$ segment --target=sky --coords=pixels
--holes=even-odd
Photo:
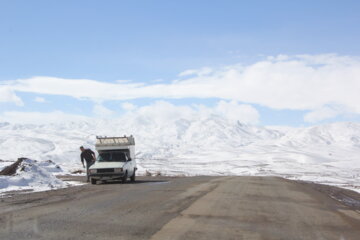
[[[360,30],[360,1],[305,1],[201,1],[120,1],[62,0],[32,1],[0,0],[0,121],[33,122],[59,121],[77,119],[120,118],[129,113],[143,115],[154,111],[164,116],[164,122],[168,116],[187,119],[190,115],[199,114],[204,117],[215,115],[250,124],[265,125],[305,126],[340,121],[360,121]]]

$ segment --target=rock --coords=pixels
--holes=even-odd
[[[19,166],[25,158],[18,158],[18,160],[14,163],[6,167],[2,170],[0,171],[0,175],[10,176],[15,174]]]

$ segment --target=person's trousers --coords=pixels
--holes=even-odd
[[[87,177],[87,181],[89,181],[90,177],[89,176],[89,170],[90,166],[94,164],[94,161],[90,162],[91,161],[88,162],[87,160],[86,165],[86,169],[87,169],[86,173]]]

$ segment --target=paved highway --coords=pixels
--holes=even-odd
[[[305,239],[314,240],[360,240],[360,212],[355,208],[348,207],[328,196],[327,192],[322,192],[308,184],[303,184],[275,177],[204,177],[175,178],[163,177],[142,177],[135,183],[122,184],[118,183],[94,185],[87,185],[49,192],[16,195],[10,198],[0,199],[0,239],[74,239],[78,240],[105,239],[150,239],[154,240],[165,239],[204,240],[217,239],[238,239],[256,240],[260,239],[287,240]]]

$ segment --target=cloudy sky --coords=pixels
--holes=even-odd
[[[359,1],[282,1],[278,0],[268,1],[159,1],[13,1],[2,0],[0,6],[0,121],[41,122],[96,118],[118,118],[130,113],[157,117],[161,115],[163,120],[176,118],[190,118],[197,116],[219,115],[230,119],[252,124],[302,126],[338,121],[360,121],[360,6]]]

